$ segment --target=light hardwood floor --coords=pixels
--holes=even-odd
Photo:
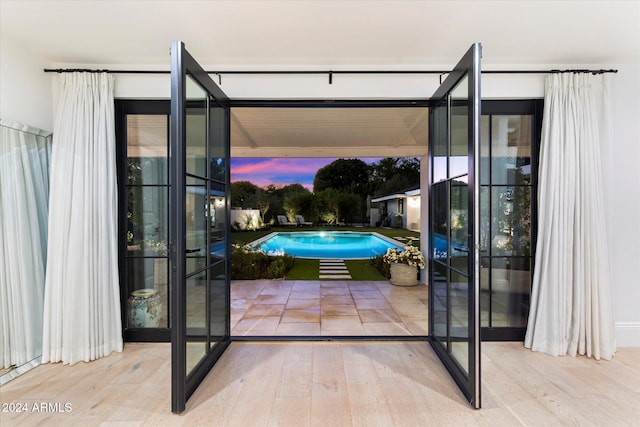
[[[483,343],[483,410],[471,409],[426,342],[310,342],[264,343],[237,342],[232,344],[188,403],[186,411],[180,415],[170,414],[170,348],[168,344],[127,344],[124,352],[92,362],[68,366],[45,364],[0,387],[1,404],[27,404],[28,411],[23,413],[0,412],[0,424],[4,427],[18,425],[143,426],[403,426],[635,426],[640,425],[640,348],[620,348],[613,361],[597,361],[581,357],[556,358],[524,349],[521,343]],[[43,404],[62,411],[69,404],[69,412],[33,412],[33,405]]]

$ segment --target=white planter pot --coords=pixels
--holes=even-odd
[[[396,263],[392,263],[390,266],[391,279],[390,280],[391,284],[398,286],[414,286],[418,284],[417,275],[417,266],[411,266],[406,264]]]

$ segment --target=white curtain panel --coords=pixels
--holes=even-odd
[[[584,355],[598,359],[610,359],[616,351],[612,310],[612,278],[609,261],[607,208],[605,201],[608,184],[606,170],[610,143],[609,80],[608,74],[592,75],[588,73],[549,74],[546,84],[539,176],[539,223],[534,276],[532,288],[531,305],[524,347],[554,355]]]
[[[113,84],[113,77],[105,73],[68,73],[60,75],[61,94],[54,126],[49,215],[49,239],[44,308],[44,321],[42,363],[60,361],[66,364],[93,360],[123,349],[121,325],[117,257],[117,203]]]
[[[42,320],[44,296],[49,188],[49,166],[51,147],[51,133],[8,120],[0,119],[0,368],[7,368],[13,365],[19,366],[40,356],[42,348]]]

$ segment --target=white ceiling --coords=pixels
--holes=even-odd
[[[268,0],[202,1],[93,0],[51,1],[0,0],[0,38],[25,47],[28,52],[41,58],[43,67],[63,66],[97,66],[125,69],[168,69],[170,40],[183,40],[190,53],[208,70],[253,70],[450,69],[474,41],[483,43],[483,70],[585,66],[613,68],[626,63],[640,63],[640,1],[533,1],[527,0],[487,1],[351,1],[282,1]],[[424,154],[426,137],[425,110],[415,109],[415,117],[409,112],[324,110],[288,112],[269,109],[269,118],[262,112],[245,109],[234,112],[232,150],[234,156],[259,156],[349,157],[359,155],[389,156]]]
[[[428,132],[428,111],[427,107],[402,108],[274,108],[232,107],[231,133],[232,155],[236,157],[255,157],[258,151],[261,157],[355,157],[359,156],[390,157],[419,157],[427,154]]]
[[[640,63],[640,1],[531,1],[527,0],[479,1],[274,1],[270,0],[236,1],[54,0],[0,0],[0,36],[13,39],[52,63],[146,65],[167,68],[169,44],[172,39],[183,40],[191,53],[204,65],[238,68],[315,68],[414,66],[454,65],[461,54],[475,41],[483,42],[483,67],[490,70],[491,65],[547,64],[558,65]]]

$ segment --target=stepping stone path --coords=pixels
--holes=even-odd
[[[351,279],[351,276],[343,260],[333,259],[329,259],[325,260],[320,260],[319,275],[319,279]]]

